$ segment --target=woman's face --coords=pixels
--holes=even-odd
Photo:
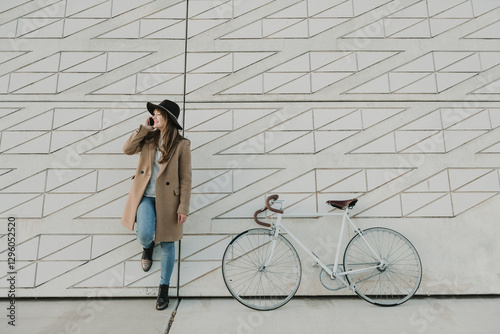
[[[167,123],[167,121],[162,115],[159,111],[158,109],[155,109],[153,117],[154,121],[154,123],[153,127],[158,129],[161,130],[165,128]]]

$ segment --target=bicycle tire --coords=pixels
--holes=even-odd
[[[373,249],[384,262],[382,267],[375,268],[370,271],[346,275],[347,281],[355,286],[354,291],[363,299],[373,304],[381,306],[394,306],[402,304],[411,298],[418,290],[422,277],[422,267],[419,255],[414,246],[401,234],[391,229],[376,227],[360,232]],[[382,263],[373,255],[358,233],[351,240],[344,251],[344,268],[346,272],[366,267],[377,266]]]
[[[286,304],[295,294],[299,287],[301,279],[301,265],[299,257],[294,247],[282,234],[277,237],[274,253],[268,265],[263,267],[268,257],[273,237],[272,231],[268,229],[258,228],[245,231],[235,237],[226,248],[222,262],[222,272],[224,281],[229,291],[234,298],[247,307],[258,310],[274,310]]]

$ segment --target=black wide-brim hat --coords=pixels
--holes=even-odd
[[[157,105],[150,102],[147,102],[147,108],[151,115],[154,115],[154,112],[157,108],[166,112],[169,117],[177,128],[182,130],[182,126],[179,124],[178,119],[180,113],[180,109],[178,105],[174,102],[169,100],[164,100],[159,104]]]

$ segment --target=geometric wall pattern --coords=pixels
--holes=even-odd
[[[448,152],[474,139],[491,131],[500,125],[500,109],[490,108],[491,109],[473,108],[440,108],[429,113],[353,151],[352,153],[441,153]]]
[[[2,133],[2,141],[0,145],[0,152],[8,154],[11,153],[29,153],[46,154],[53,153],[93,135],[113,125],[110,121],[106,123],[102,120],[109,120],[120,114],[121,110],[93,108],[53,108],[38,115],[7,128]],[[130,111],[127,112],[138,114],[143,110]]]
[[[56,212],[82,200],[96,193],[130,178],[134,171],[133,169],[125,169],[121,170],[113,169],[100,169],[96,170],[88,169],[70,169],[66,170],[58,169],[48,169],[37,174],[5,188],[0,191],[1,205],[0,211],[2,216],[6,217],[13,214],[19,217],[42,218],[50,215]]]
[[[340,52],[322,51],[320,52],[308,52],[234,86],[229,89],[220,92],[220,94],[292,94],[297,93],[308,94],[312,94],[328,86],[354,74],[378,62],[386,59],[398,53],[396,52],[350,52],[346,51]]]
[[[403,108],[365,108],[361,109],[353,108],[316,108],[307,110],[291,119],[279,124],[222,151],[218,154],[253,154],[257,153],[276,154],[312,154],[317,153],[382,121],[404,110]],[[259,146],[249,144],[253,142],[260,142]]]
[[[140,269],[141,248],[134,234],[119,223],[139,157],[122,154],[123,144],[146,118],[145,103],[170,99],[179,103],[185,136],[191,140],[193,176],[191,206],[171,283],[184,296],[228,296],[221,278],[219,262],[226,246],[235,234],[256,226],[251,217],[269,194],[278,193],[285,201],[287,213],[332,212],[325,200],[360,198],[352,214],[364,226],[384,225],[401,231],[419,248],[426,274],[419,293],[441,293],[433,289],[445,280],[471,283],[455,293],[499,293],[498,276],[498,225],[495,220],[500,203],[500,109],[497,102],[500,89],[500,2],[491,0],[259,0],[251,1],[229,0],[53,0],[42,2],[15,0],[0,3],[0,219],[16,216],[18,296],[94,296],[105,290],[115,296],[154,296],[159,280],[159,245],[155,250],[153,268],[146,274]],[[299,232],[310,247],[320,244],[333,224],[323,219],[291,220],[290,229]],[[298,294],[328,294],[317,282],[318,271],[304,267],[304,279]],[[0,292],[6,289],[7,230],[0,230]],[[482,275],[467,276],[462,267],[473,267]],[[440,246],[446,265],[432,252]],[[451,255],[458,251],[473,257],[461,256],[458,264]],[[481,239],[468,238],[479,230]]]
[[[395,12],[383,18],[343,36],[344,37],[355,38],[359,37],[370,38],[433,38],[462,24],[470,21],[496,8],[500,7],[500,4],[494,1],[468,0],[454,0],[448,1],[424,0],[415,2],[411,5]],[[477,38],[484,35],[480,33],[472,35]]]
[[[60,93],[70,88],[127,64],[151,53],[147,52],[59,52],[18,69],[6,76],[4,80],[8,81],[8,85],[3,93],[16,94],[41,94]]]
[[[75,269],[119,249],[125,245],[134,243],[135,237],[131,235],[117,235],[111,236],[104,234],[83,235],[79,234],[45,234],[36,236],[17,245],[17,272],[20,279],[16,286],[20,288],[36,288],[58,277],[69,274]],[[117,287],[138,288],[155,286],[160,278],[160,264],[156,260],[150,271],[146,273],[142,271],[140,263],[142,251],[138,252],[129,258],[99,272],[91,277],[78,281],[78,277],[69,288],[98,288]],[[212,271],[219,266],[220,259],[229,241],[228,236],[187,236],[182,243],[182,262],[181,269],[183,274],[179,282],[181,287],[189,283],[205,273]],[[176,286],[177,278],[176,266],[172,278],[172,286]],[[5,262],[7,250],[3,250],[0,254],[3,264]],[[3,274],[0,287],[7,287],[7,282]],[[156,246],[154,254],[155,258],[160,256],[160,249]],[[200,265],[201,268],[196,268],[193,264]]]
[[[106,95],[113,94],[132,94],[163,95],[165,91],[169,91],[173,93],[182,94],[183,90],[184,72],[183,64],[184,62],[184,53],[179,55],[161,63],[157,64],[138,73],[93,92],[92,94]],[[207,53],[191,53],[187,55],[187,62],[189,65],[186,69],[186,88],[188,93],[193,91],[209,83],[242,69],[271,55],[271,52],[253,52],[249,53],[241,52]],[[139,81],[141,84],[140,89],[137,84]]]
[[[302,175],[275,188],[269,189],[267,195],[276,193],[280,195],[280,199],[286,200],[287,206],[287,213],[291,213],[295,214],[317,212],[327,212],[337,210],[326,204],[326,201],[331,198],[360,198],[365,194],[411,171],[408,169],[373,169],[314,169]],[[217,218],[230,218],[253,217],[252,208],[257,207],[262,203],[263,197],[260,196],[255,199],[221,215]]]
[[[500,52],[465,52],[433,51],[368,82],[362,84],[354,89],[348,91],[347,93],[358,93],[362,92],[379,93],[412,93],[433,94],[440,93],[496,65],[500,64],[499,56]]]
[[[342,23],[369,11],[385,3],[390,2],[387,0],[379,0],[370,2],[357,0],[349,1],[331,1],[327,2],[314,0],[306,0],[297,2],[278,11],[266,16],[247,25],[222,36],[221,39],[236,39],[243,38],[247,39],[268,38],[278,39],[287,38],[299,39],[300,38],[309,38],[334,27]]]
[[[448,168],[428,178],[390,198],[384,200],[356,215],[362,217],[392,216],[397,217],[454,217],[500,193],[499,169],[462,169]]]
[[[99,0],[86,1],[85,3],[72,0],[66,1],[52,1],[52,4],[44,3],[42,7],[24,14],[12,20],[12,18],[0,26],[0,38],[64,38],[72,35],[78,32],[115,17],[121,14],[152,1],[144,0],[135,1]],[[26,1],[18,0],[2,6],[2,12],[30,1]]]

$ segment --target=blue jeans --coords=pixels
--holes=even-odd
[[[154,240],[156,216],[155,205],[155,198],[151,197],[143,196],[137,210],[136,217],[137,224],[136,227],[136,235],[138,240],[144,249],[150,248]],[[161,271],[160,284],[169,285],[170,279],[172,274],[175,261],[175,249],[174,242],[160,242],[161,248]]]

